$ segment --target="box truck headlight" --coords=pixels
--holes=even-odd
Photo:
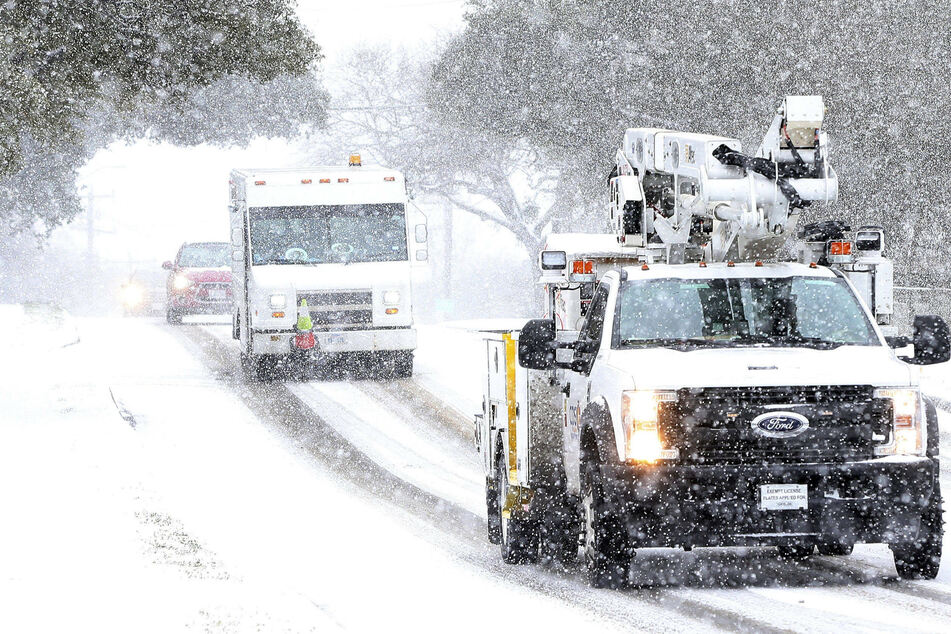
[[[677,400],[676,391],[635,390],[622,392],[622,412],[623,424],[626,436],[626,460],[636,462],[653,463],[659,460],[678,459],[680,450],[665,446],[659,430],[659,408],[661,402],[673,402]]]
[[[282,294],[271,294],[270,297],[270,304],[271,308],[277,309],[281,309],[285,308],[287,304],[287,300],[286,295]]]
[[[193,282],[189,278],[182,274],[179,274],[174,277],[173,283],[173,287],[177,290],[184,290],[191,286]]]
[[[382,296],[384,304],[389,305],[394,305],[399,303],[401,296],[399,291],[395,290],[389,290],[383,292]]]
[[[875,390],[874,398],[891,400],[892,406],[892,420],[893,440],[889,445],[877,447],[875,451],[877,455],[924,455],[924,448],[922,429],[922,413],[921,398],[919,390],[910,388],[884,388]]]

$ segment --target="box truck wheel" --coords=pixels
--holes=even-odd
[[[901,579],[934,579],[937,575],[941,559],[943,530],[942,523],[942,507],[940,489],[936,481],[935,487],[928,505],[923,511],[917,540],[890,545],[893,552],[896,569]]]
[[[182,324],[183,320],[183,316],[181,312],[173,308],[169,307],[166,312],[166,320],[168,324],[177,325]]]
[[[584,529],[584,553],[590,581],[592,587],[618,589],[627,583],[633,555],[624,523],[607,509],[603,491],[603,476],[599,457],[593,438],[588,437],[588,442],[582,442],[581,489]]]
[[[503,562],[511,564],[534,563],[537,559],[538,550],[537,533],[529,520],[502,516],[500,520],[500,548]],[[508,475],[504,459],[501,455],[496,462],[496,484],[500,511],[504,506],[509,488]]]
[[[410,349],[409,351],[398,351],[394,353],[393,378],[411,378],[413,374],[414,354]]]
[[[240,358],[243,374],[246,380],[251,381],[264,381],[273,378],[276,369],[276,363],[274,358],[269,355],[258,355],[242,353]]]

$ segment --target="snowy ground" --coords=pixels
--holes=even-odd
[[[787,564],[764,550],[699,550],[646,553],[635,561],[634,580],[646,587],[620,592],[590,590],[580,571],[505,566],[484,537],[481,468],[471,443],[471,414],[480,409],[479,340],[464,324],[422,328],[417,377],[392,382],[340,380],[266,384],[243,384],[235,368],[237,354],[228,327],[191,325],[175,328],[147,319],[73,320],[38,307],[0,307],[0,478],[0,598],[0,631],[240,631],[495,631],[501,625],[548,631],[711,630],[748,631],[908,630],[941,631],[951,627],[951,566],[944,565],[937,582],[898,582],[887,550],[879,546],[861,546],[845,559],[817,557],[803,565]],[[951,370],[931,368],[924,374],[926,388],[951,402]]]

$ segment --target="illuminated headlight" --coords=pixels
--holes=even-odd
[[[271,308],[277,309],[281,309],[286,307],[287,303],[287,297],[283,294],[272,294],[269,299]]]
[[[183,290],[191,286],[193,282],[189,278],[182,274],[175,275],[173,282],[173,287],[177,290]]]
[[[135,307],[141,304],[144,299],[144,291],[141,286],[135,284],[131,284],[124,287],[121,292],[121,298],[123,305],[129,308]]]
[[[659,405],[663,402],[673,402],[677,400],[676,391],[635,390],[622,392],[622,415],[626,438],[626,459],[629,461],[651,463],[661,460],[678,459],[679,449],[665,447],[659,429]]]
[[[893,438],[891,444],[875,448],[876,455],[923,455],[925,449],[922,431],[922,409],[920,391],[912,388],[881,388],[874,391],[875,398],[892,400],[892,424]]]
[[[382,292],[383,304],[392,305],[400,303],[400,292],[396,290],[390,290]]]

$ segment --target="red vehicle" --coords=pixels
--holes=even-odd
[[[197,242],[183,244],[179,250],[174,262],[168,261],[163,264],[163,268],[170,271],[167,281],[167,292],[166,315],[169,324],[180,324],[184,315],[205,314],[230,314],[232,310],[232,273],[230,265],[231,244],[224,242]]]

